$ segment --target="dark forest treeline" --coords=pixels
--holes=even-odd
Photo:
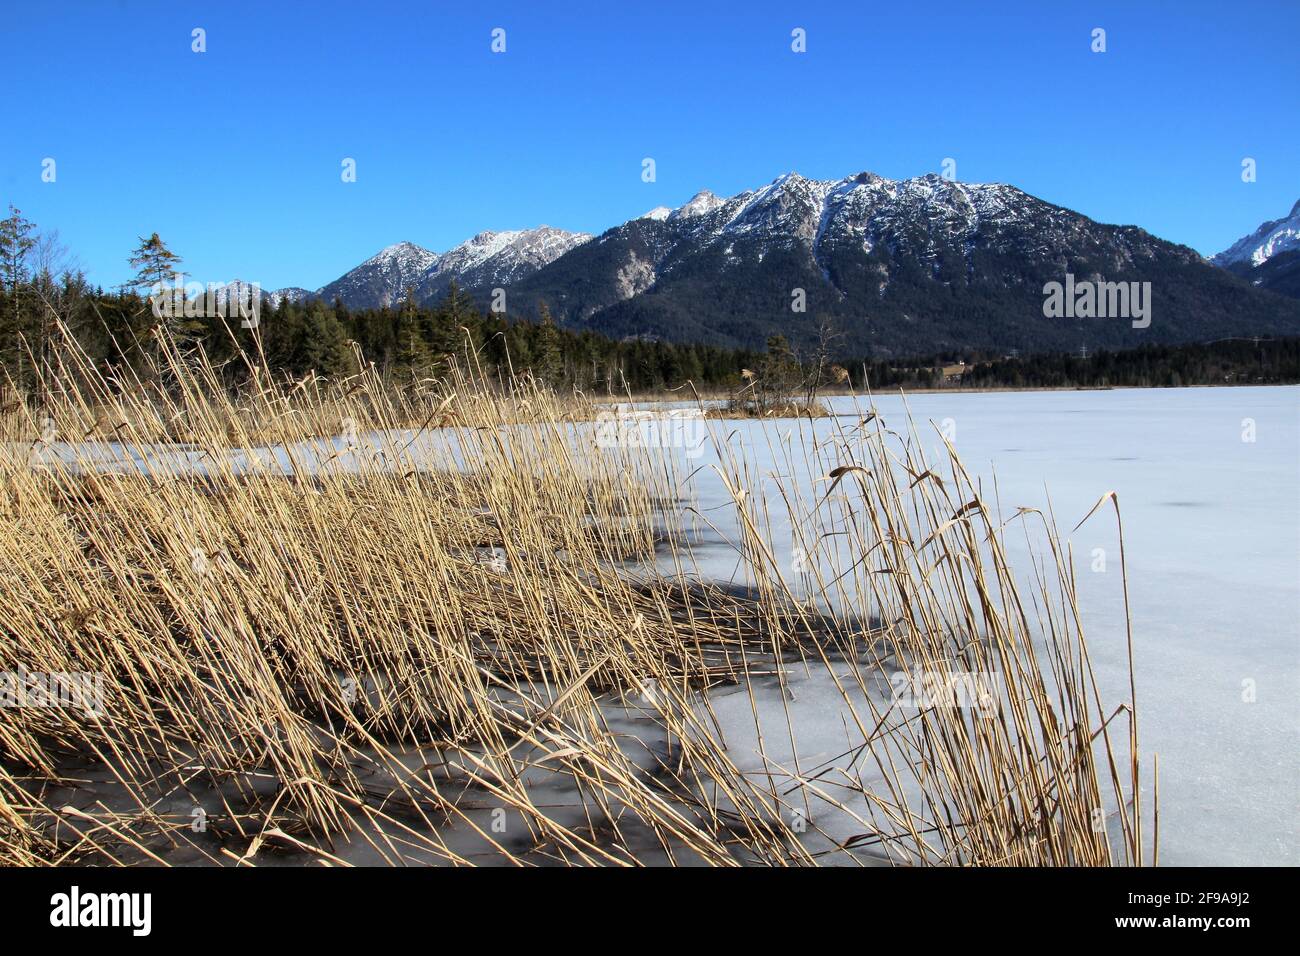
[[[468,296],[455,288],[439,303],[418,305],[410,301],[393,308],[354,310],[336,302],[262,304],[255,334],[237,312],[215,309],[232,315],[158,316],[149,299],[134,292],[107,293],[67,281],[40,288],[28,286],[0,291],[0,358],[9,376],[24,387],[33,384],[32,361],[54,338],[54,318],[59,317],[91,359],[100,365],[144,369],[156,326],[163,324],[186,346],[202,346],[216,365],[237,358],[241,349],[255,355],[259,346],[270,369],[299,378],[312,370],[330,377],[355,373],[357,351],[397,383],[441,376],[450,361],[466,362],[471,350],[489,375],[529,374],[557,388],[604,392],[649,391],[693,382],[702,389],[730,388],[741,380],[741,370],[761,362],[755,354],[716,347],[634,339],[616,341],[588,331],[578,333],[559,327],[546,315],[541,322],[513,321],[508,316],[481,313]],[[230,361],[232,385],[241,377],[242,363]]]
[[[312,372],[335,378],[355,373],[360,360],[373,365],[397,384],[440,378],[457,361],[503,377],[528,374],[554,388],[616,392],[647,391],[691,381],[704,388],[729,387],[742,380],[742,370],[755,363],[755,355],[714,346],[679,344],[633,338],[616,341],[593,332],[576,333],[558,327],[544,307],[537,322],[514,321],[503,315],[484,313],[454,284],[439,303],[416,303],[412,289],[397,307],[353,310],[340,302],[272,303],[254,287],[233,283],[226,287],[185,284],[181,258],[156,234],[141,238],[128,259],[134,278],[113,293],[89,286],[75,259],[59,241],[57,231],[43,232],[11,204],[0,222],[0,367],[21,390],[31,392],[37,381],[37,367],[56,363],[58,349],[78,347],[101,371],[111,376],[132,373],[147,378],[161,340],[203,350],[212,364],[225,370],[233,387],[249,374],[244,356],[252,356],[278,374],[297,378]]]
[[[1052,353],[1019,357],[972,352],[953,356],[926,356],[912,361],[856,359],[844,362],[855,388],[862,389],[868,382],[872,390],[939,387],[986,388],[1152,387],[1174,387],[1192,385],[1300,384],[1300,337],[1269,339],[1227,339],[1203,344],[1143,346],[1135,349],[1089,353]],[[962,360],[967,366],[960,375],[945,382],[941,369]]]
[[[396,382],[439,377],[451,359],[464,362],[470,348],[489,375],[530,374],[555,387],[600,392],[648,392],[692,383],[702,391],[735,390],[745,382],[744,370],[766,368],[765,355],[710,346],[632,339],[616,341],[589,331],[576,332],[559,327],[547,317],[535,323],[480,312],[469,297],[455,288],[440,302],[429,305],[403,304],[394,308],[351,310],[339,303],[263,304],[256,333],[269,367],[298,378],[313,370],[332,377],[356,372],[356,349]],[[1087,355],[1060,353],[1014,357],[974,352],[885,361],[860,358],[841,360],[855,389],[927,388],[940,386],[969,388],[1156,387],[1217,384],[1280,384],[1300,382],[1300,338],[1224,340],[1212,343],[1097,352]],[[71,280],[0,290],[0,360],[9,378],[28,388],[33,382],[32,356],[53,340],[56,315],[65,323],[81,347],[102,367],[144,369],[155,326],[164,321],[186,344],[203,346],[215,363],[236,359],[241,348],[254,353],[259,343],[237,317],[158,318],[148,298],[132,292],[108,293]],[[941,369],[961,360],[967,365],[959,377],[945,382]],[[241,363],[231,361],[232,385],[240,377]]]
[[[576,332],[558,326],[543,309],[541,321],[531,322],[480,311],[470,297],[454,286],[440,302],[421,305],[410,300],[392,308],[353,310],[337,302],[262,304],[255,333],[228,308],[162,310],[136,291],[105,292],[70,274],[58,281],[45,274],[0,286],[0,361],[8,378],[27,390],[35,383],[33,359],[50,358],[48,349],[58,344],[55,326],[61,322],[91,359],[104,370],[144,370],[154,343],[153,330],[164,323],[174,338],[191,346],[202,346],[216,365],[227,361],[232,386],[246,374],[239,351],[263,355],[271,370],[298,378],[313,370],[332,377],[355,373],[358,353],[398,384],[442,376],[450,363],[472,357],[490,376],[530,375],[561,390],[645,393],[692,383],[702,391],[731,391],[783,379],[782,391],[814,394],[843,380],[828,349],[801,356],[790,351],[783,338],[773,337],[767,354],[635,338],[616,341],[591,331]],[[840,362],[854,388],[880,390],[911,387],[1036,388],[1300,383],[1300,338],[1228,339],[1205,344],[1148,346],[1086,355],[1059,353],[1014,357],[975,351],[905,360],[849,359]],[[959,362],[965,362],[959,375],[943,375]]]
[[[781,404],[797,393],[810,402],[822,390],[849,382],[858,390],[959,385],[968,388],[1090,387],[1300,383],[1300,338],[1226,339],[1205,344],[1159,345],[1081,355],[1056,353],[1020,357],[975,351],[909,359],[838,358],[846,331],[833,317],[820,317],[817,346],[801,354],[780,334],[769,335],[765,353],[635,336],[616,340],[591,331],[561,328],[541,303],[536,322],[481,311],[472,298],[453,284],[442,301],[420,304],[409,291],[407,301],[388,308],[350,309],[341,302],[261,303],[255,324],[215,296],[186,295],[178,288],[182,261],[154,232],[127,259],[136,276],[115,293],[91,287],[54,231],[42,233],[12,205],[0,224],[0,368],[9,379],[26,391],[36,383],[35,365],[55,359],[54,350],[70,345],[56,330],[62,324],[80,349],[104,372],[145,372],[157,343],[154,331],[164,325],[168,340],[204,349],[213,363],[227,369],[233,386],[247,374],[240,353],[260,356],[275,373],[299,378],[312,371],[335,378],[357,372],[358,355],[398,384],[440,378],[452,361],[470,362],[501,378],[528,374],[557,389],[607,393],[648,392],[692,384],[702,391],[743,393]],[[141,290],[168,290],[176,294],[150,296]]]

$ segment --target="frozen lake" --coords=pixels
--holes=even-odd
[[[1109,505],[1071,535],[1071,531],[1106,491],[1117,492],[1123,516],[1135,639],[1136,672],[1144,778],[1149,779],[1152,753],[1160,756],[1161,864],[1298,864],[1297,797],[1300,793],[1300,391],[1296,386],[1092,391],[916,394],[905,402],[930,448],[941,444],[927,420],[945,429],[972,475],[996,476],[1003,512],[1052,503],[1061,531],[1073,544],[1086,633],[1104,696],[1112,706],[1129,697],[1117,534]],[[779,482],[807,482],[814,476],[791,469],[779,443],[829,438],[835,426],[831,420],[712,423],[713,432],[752,464],[770,501]],[[688,459],[698,506],[726,537],[735,535],[734,508],[714,470],[717,451],[707,444]],[[860,411],[872,405],[891,428],[905,427],[904,400],[898,396],[831,400],[845,430],[855,425]],[[737,574],[736,551],[709,533],[695,551],[704,575],[726,580]],[[771,512],[773,546],[783,564],[791,555],[789,520],[777,502]],[[1024,540],[1008,534],[1013,562],[1022,567]],[[1099,547],[1105,551],[1105,570],[1094,569]]]
[[[998,500],[1007,518],[1019,507],[1045,508],[1050,500],[1061,532],[1073,546],[1085,631],[1104,699],[1110,707],[1129,699],[1118,540],[1109,505],[1075,532],[1071,531],[1106,491],[1116,492],[1122,509],[1134,630],[1136,682],[1147,809],[1153,755],[1159,755],[1161,864],[1300,864],[1297,799],[1300,787],[1300,386],[1053,392],[933,393],[829,401],[836,418],[796,421],[708,421],[709,441],[698,421],[672,419],[666,430],[684,496],[697,510],[682,513],[702,531],[692,548],[696,571],[710,580],[746,580],[732,541],[738,539],[734,505],[713,465],[741,464],[743,486],[766,501],[771,548],[780,567],[794,566],[791,525],[778,490],[797,486],[808,500],[823,495],[825,462],[810,462],[806,449],[856,428],[862,414],[873,408],[889,428],[905,429],[909,410],[927,448],[940,449],[936,424],[949,436],[969,471],[987,480],[982,497]],[[774,710],[799,722],[800,749],[834,750],[839,704],[808,682],[792,705]],[[198,452],[173,448],[142,454],[108,446],[79,453],[109,469],[202,472]],[[292,450],[264,449],[234,457],[285,470],[316,470],[327,452],[345,452],[332,467],[349,468],[347,446],[341,439],[326,439],[323,451],[311,443]],[[463,458],[455,434],[366,436],[362,445],[415,442],[432,461],[453,465]],[[744,726],[753,721],[748,704],[738,698],[732,721],[725,700],[718,704],[737,761],[746,764]],[[1029,571],[1024,537],[1009,532],[1005,539],[1014,567]],[[667,406],[644,406],[654,419],[668,419]],[[67,446],[41,451],[38,457],[73,455]],[[571,431],[590,450],[590,426]]]

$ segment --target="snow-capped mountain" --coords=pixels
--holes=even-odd
[[[1102,224],[1003,184],[960,183],[932,174],[896,181],[866,171],[837,180],[813,180],[791,171],[760,187],[725,198],[704,189],[677,208],[661,206],[595,237],[543,226],[530,230],[483,232],[441,255],[408,242],[389,247],[312,295],[360,308],[397,304],[411,287],[422,303],[444,296],[453,281],[485,305],[496,288],[507,289],[510,315],[536,318],[544,302],[559,322],[612,335],[713,342],[725,346],[763,348],[769,335],[781,333],[797,345],[812,343],[826,319],[840,328],[840,348],[871,355],[908,354],[971,347],[1069,350],[1220,338],[1235,334],[1300,333],[1300,308],[1211,265],[1192,249],[1160,240],[1137,227]],[[1137,330],[1124,317],[1049,319],[1043,315],[1044,287],[1071,275],[1080,280],[1151,283],[1152,323]],[[1268,248],[1269,268],[1297,258],[1293,217],[1268,224],[1229,251]],[[293,301],[301,301],[303,290],[281,290]]]
[[[1300,299],[1300,201],[1296,202],[1289,216],[1262,224],[1255,232],[1241,239],[1226,250],[1212,257],[1210,261],[1241,277],[1257,288]]]
[[[703,215],[712,211],[726,202],[707,189],[696,194],[692,199],[682,206],[675,209],[662,206],[656,207],[639,217],[659,221],[666,221],[670,219],[683,219]]]
[[[404,241],[387,247],[344,275],[318,290],[316,296],[327,301],[339,299],[351,307],[385,307],[395,305],[402,300],[408,288],[418,288],[428,273],[435,268],[440,258],[438,254],[408,241]]]
[[[1288,216],[1264,223],[1252,233],[1239,240],[1226,250],[1212,257],[1211,261],[1218,265],[1225,267],[1247,262],[1251,267],[1258,267],[1277,254],[1300,248],[1300,201],[1297,201]]]
[[[487,289],[506,286],[534,272],[592,238],[591,234],[570,232],[544,225],[534,229],[494,232],[482,232],[440,256],[434,267],[427,272],[416,292],[421,301],[443,294],[453,280],[465,289]]]
[[[668,218],[675,219],[684,219],[704,215],[711,212],[724,204],[723,200],[707,189],[701,191],[685,204],[670,213]]]
[[[300,303],[311,299],[315,294],[310,290],[300,287],[286,287],[263,294],[273,308],[278,308],[282,302]]]
[[[642,335],[761,348],[770,334],[781,333],[797,343],[812,342],[823,316],[842,328],[846,348],[882,354],[966,347],[1077,348],[1215,338],[1243,329],[1300,331],[1300,313],[1258,295],[1204,261],[1194,250],[1158,239],[1138,227],[1105,225],[1004,184],[960,183],[933,174],[896,181],[865,172],[837,180],[812,180],[791,171],[761,187],[725,199],[703,191],[677,209],[657,208],[576,248],[512,286],[511,310],[533,316],[543,300],[563,322],[617,336]],[[1043,317],[1044,284],[1064,281],[1068,273],[1078,278],[1152,283],[1154,324],[1139,331],[1123,318],[1050,320]]]
[[[419,302],[444,294],[454,280],[463,288],[488,288],[510,284],[523,278],[591,238],[590,234],[571,232],[543,225],[534,229],[480,233],[445,253],[439,254],[410,242],[402,242],[388,247],[311,295],[329,302],[337,298],[353,308],[395,306],[411,288]]]
[[[725,243],[728,257],[738,259],[737,240],[757,240],[761,245],[744,251],[762,257],[775,245],[797,243],[805,246],[815,262],[828,268],[839,254],[852,251],[870,255],[880,246],[923,263],[936,263],[943,253],[956,253],[965,261],[979,248],[1017,248],[1037,257],[1048,253],[1061,244],[1089,233],[1088,225],[1104,231],[1087,236],[1091,243],[1105,248],[1115,267],[1132,263],[1134,250],[1101,227],[1070,211],[1051,206],[1005,184],[962,184],[933,174],[901,181],[888,180],[867,171],[838,181],[811,180],[790,172],[763,187],[723,200],[704,192],[665,218],[677,224],[681,233],[704,245]],[[1033,240],[1026,246],[1026,228],[1034,231]]]

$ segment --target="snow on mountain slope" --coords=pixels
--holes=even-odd
[[[328,301],[338,298],[351,307],[379,306],[384,307],[396,305],[403,297],[407,289],[417,287],[441,257],[436,253],[410,242],[401,242],[385,248],[338,279],[317,291],[316,296]]]
[[[848,347],[875,354],[976,347],[1062,349],[1132,346],[1140,341],[1193,341],[1235,332],[1274,332],[1297,327],[1295,309],[1243,288],[1188,247],[1162,240],[1135,226],[1104,224],[1006,185],[958,182],[933,174],[894,181],[866,171],[835,180],[813,180],[791,171],[756,189],[721,198],[705,191],[667,214],[662,207],[608,230],[511,287],[511,308],[526,316],[538,314],[542,302],[561,322],[618,337],[631,334],[759,349],[774,332],[803,343],[814,341],[819,316],[841,323]],[[1150,283],[1160,326],[1148,332],[1124,322],[1047,322],[1043,314],[1044,287],[1069,275]],[[791,309],[793,290],[804,290],[806,311]]]
[[[866,171],[840,180],[812,180],[790,171],[762,187],[721,200],[706,190],[672,213],[647,216],[676,228],[663,245],[665,253],[652,264],[659,276],[671,271],[688,254],[721,242],[726,262],[762,261],[775,250],[805,247],[826,280],[832,279],[827,263],[832,252],[870,254],[883,243],[892,252],[922,263],[934,263],[957,250],[967,259],[975,248],[1023,252],[1040,257],[1078,239],[1107,246],[1106,257],[1116,269],[1132,263],[1131,249],[1079,226],[1084,217],[1042,202],[1009,185],[959,183],[931,174],[896,182]]]
[[[672,211],[667,218],[676,219],[685,219],[708,214],[720,206],[724,204],[725,200],[721,199],[706,188],[698,193],[684,205]]]
[[[775,250],[805,246],[825,278],[830,279],[829,252],[851,246],[869,254],[880,242],[922,261],[935,261],[951,242],[974,244],[976,235],[993,227],[1024,225],[1026,203],[1034,203],[1037,211],[1054,209],[1009,186],[955,183],[931,174],[899,182],[865,172],[839,180],[813,180],[791,171],[760,187],[724,199],[704,189],[676,209],[660,206],[617,228],[648,221],[670,227],[653,249],[639,251],[616,266],[618,290],[628,298],[645,290],[692,250],[719,242],[726,243],[726,261],[762,260]],[[502,287],[521,281],[592,239],[591,235],[542,226],[535,229],[482,232],[441,255],[407,241],[390,246],[314,294],[323,299],[339,298],[352,307],[395,305],[411,287],[421,301],[444,294],[454,280],[464,290]],[[1032,240],[1037,252],[1044,253],[1059,242],[1060,236],[1039,236]],[[999,244],[998,235],[984,235],[982,242]],[[1060,210],[1062,228],[1073,214]],[[293,292],[291,302],[305,297]]]
[[[441,295],[454,280],[462,289],[504,287],[534,272],[592,238],[589,234],[570,232],[543,225],[533,229],[481,233],[444,254],[433,269],[429,270],[418,290],[421,300]]]
[[[1288,216],[1264,223],[1255,231],[1239,240],[1226,250],[1212,257],[1210,261],[1219,266],[1228,267],[1239,264],[1247,264],[1251,267],[1261,266],[1274,256],[1300,247],[1300,201],[1297,201]]]
[[[854,327],[860,347],[930,348],[935,341],[955,345],[985,340],[1015,346],[1073,347],[1082,335],[1100,345],[1100,326],[1067,330],[1042,325],[1042,288],[1070,271],[1093,276],[1159,278],[1164,313],[1181,316],[1170,338],[1243,325],[1238,313],[1203,306],[1234,294],[1193,249],[1160,240],[1137,227],[1102,224],[1007,185],[958,182],[931,174],[896,181],[865,171],[836,180],[816,180],[789,171],[763,186],[724,198],[704,189],[676,208],[661,206],[593,237],[544,226],[526,230],[486,231],[440,255],[407,242],[389,247],[316,294],[357,308],[396,304],[412,285],[420,302],[442,297],[454,282],[481,299],[494,288],[509,288],[511,313],[534,314],[542,301],[562,320],[608,331],[759,345],[772,329],[799,335],[802,318],[790,311],[790,289],[806,289],[813,307]],[[1300,248],[1300,202],[1288,219],[1266,224],[1214,261],[1237,256],[1247,263]],[[1253,299],[1258,328],[1286,326],[1289,314]],[[1285,282],[1294,271],[1277,270]]]
[[[278,308],[282,302],[300,303],[313,298],[315,294],[310,290],[299,287],[286,287],[264,294],[273,308]]]
[[[509,284],[533,272],[591,238],[590,234],[569,232],[544,225],[534,229],[480,233],[442,255],[406,241],[388,247],[314,294],[327,301],[337,297],[351,307],[393,306],[412,288],[420,301],[442,293],[454,281],[464,288]]]

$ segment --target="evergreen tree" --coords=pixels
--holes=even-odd
[[[32,235],[35,225],[21,215],[21,211],[9,204],[10,215],[0,222],[0,275],[12,294],[29,278],[26,262],[28,254],[36,244],[36,238]]]
[[[787,404],[791,401],[799,374],[799,367],[790,345],[783,335],[773,334],[767,340],[767,353],[760,365],[758,385],[761,406],[764,410],[770,406]]]
[[[137,272],[127,287],[138,289],[151,289],[156,286],[165,286],[183,261],[181,257],[167,248],[156,232],[147,239],[141,238],[139,246],[131,253],[127,263]]]
[[[426,336],[430,351],[436,359],[456,354],[461,343],[461,326],[468,321],[472,311],[472,304],[467,296],[459,290],[458,286],[453,279],[447,296],[433,309],[428,326]]]
[[[559,386],[564,372],[560,334],[547,305],[543,302],[540,307],[540,323],[537,327],[532,367],[534,375],[542,381],[552,386]]]
[[[346,332],[334,313],[319,302],[314,302],[309,308],[304,318],[303,327],[304,344],[303,358],[306,369],[328,376],[346,375],[354,371],[353,357],[348,345]]]
[[[169,332],[172,340],[178,343],[187,343],[203,336],[202,322],[186,320],[183,290],[173,295],[168,293],[169,283],[183,259],[168,249],[155,231],[148,239],[140,238],[140,245],[131,253],[128,263],[137,273],[126,287],[138,290],[145,289],[152,309],[161,314],[158,324]],[[151,296],[156,294],[163,297],[155,301]],[[177,274],[176,283],[180,285],[181,279]]]
[[[0,221],[0,277],[9,290],[10,302],[5,314],[7,319],[0,328],[0,343],[7,353],[17,352],[18,377],[21,383],[23,378],[24,362],[21,338],[26,330],[22,308],[23,288],[28,279],[27,257],[37,242],[33,235],[34,224],[21,215],[21,211],[10,204],[8,217]]]
[[[420,313],[416,306],[413,288],[407,288],[405,300],[400,308],[396,334],[397,344],[395,360],[400,377],[415,381],[428,374],[433,364],[433,354],[425,336]]]

